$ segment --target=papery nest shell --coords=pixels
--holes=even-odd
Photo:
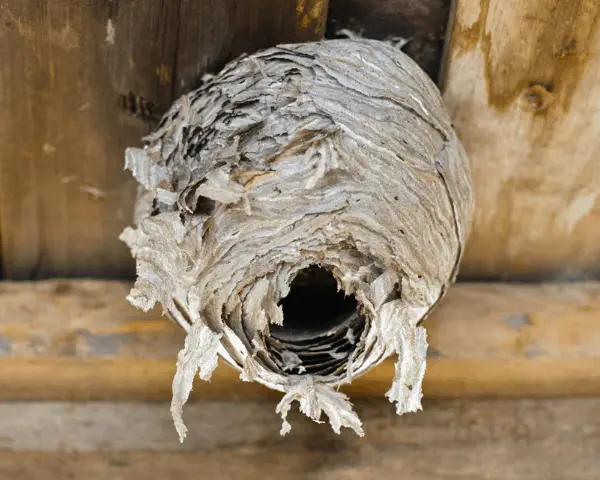
[[[397,352],[396,374],[387,397],[396,402],[398,414],[419,409],[427,346],[424,329],[419,324],[455,279],[470,221],[473,199],[468,161],[444,107],[438,89],[413,61],[393,46],[374,40],[350,39],[280,46],[239,58],[174,104],[144,147],[127,149],[126,164],[143,187],[138,198],[135,228],[128,228],[122,235],[136,257],[138,278],[128,300],[145,311],[159,301],[170,315],[189,332],[178,359],[171,409],[182,440],[186,432],[180,415],[197,372],[207,380],[217,364],[217,355],[241,371],[242,380],[259,382],[286,394],[277,409],[284,418],[283,434],[291,428],[285,419],[292,400],[298,400],[302,411],[317,421],[324,410],[336,432],[344,425],[362,434],[361,424],[346,396],[335,388],[370,369],[392,354]],[[316,266],[328,270],[344,293],[357,299],[358,310],[321,331],[285,332],[286,320],[280,305],[298,274]]]

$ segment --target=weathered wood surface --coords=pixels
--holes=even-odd
[[[581,278],[600,273],[600,102],[600,1],[589,0],[457,0],[445,74],[445,99],[472,163],[477,207],[473,231],[461,272],[464,278],[524,279]]]
[[[120,282],[63,280],[28,283],[0,283],[0,399],[169,399],[177,352],[183,346],[184,332],[156,311],[145,314],[128,305],[124,299],[130,284]],[[426,398],[600,395],[600,283],[556,285],[459,284],[454,286],[442,304],[426,322],[430,346],[424,389]],[[211,383],[197,382],[194,395],[205,398],[259,397],[280,395],[259,385],[239,381],[237,372],[222,364],[216,371]],[[345,390],[357,397],[382,397],[389,388],[393,377],[393,362],[387,361],[366,375],[357,379]]]
[[[84,0],[23,2],[19,0],[9,0],[0,5],[0,208],[2,270],[6,279],[26,279],[61,276],[129,277],[133,275],[133,263],[126,248],[116,239],[122,228],[130,222],[135,187],[130,175],[123,171],[124,146],[137,144],[157,115],[174,97],[196,85],[203,73],[222,66],[228,60],[242,53],[280,43],[320,38],[324,31],[327,8],[327,0],[233,0],[227,1],[197,0],[119,2],[104,0]]]
[[[0,479],[26,479],[61,480],[67,478],[84,478],[89,480],[154,478],[178,480],[183,478],[308,479],[408,478],[416,480],[597,480],[600,476],[600,424],[594,420],[600,417],[600,399],[566,399],[562,400],[527,400],[427,403],[423,412],[397,417],[384,401],[359,402],[356,406],[364,420],[366,437],[360,438],[346,430],[339,436],[293,411],[291,435],[279,437],[279,420],[272,404],[263,402],[200,402],[187,406],[186,417],[191,427],[189,436],[182,445],[176,440],[167,404],[113,404],[24,403],[0,405]]]
[[[330,0],[330,8],[327,23],[327,36],[334,39],[340,29],[349,29],[368,38],[385,39],[392,37],[400,37],[410,41],[401,49],[417,62],[435,81],[438,77],[450,7],[451,0]]]

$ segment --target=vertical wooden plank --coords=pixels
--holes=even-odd
[[[211,2],[207,0],[181,0],[174,92],[176,96],[197,86],[203,73],[217,71],[227,62],[244,53],[248,53],[281,43],[313,41],[321,38],[324,33],[327,14],[327,0],[234,0]]]
[[[158,72],[164,62],[171,70],[177,41],[173,36],[177,10],[171,2],[62,1],[54,0],[26,2],[13,0],[4,3],[1,11],[0,80],[3,90],[0,99],[0,128],[1,176],[0,218],[3,233],[2,246],[4,272],[7,277],[19,279],[53,276],[129,276],[134,268],[126,250],[116,238],[130,219],[134,184],[123,171],[123,147],[136,142],[149,128],[144,122],[119,110],[118,97],[131,91],[151,99],[166,102],[170,101],[170,86],[165,87]]]
[[[458,132],[471,158],[476,194],[477,208],[473,233],[467,248],[462,270],[463,278],[481,278],[524,279],[590,277],[600,271],[600,1],[590,0],[457,0],[453,31],[449,46],[445,78],[445,100],[450,109]]]
[[[133,264],[126,249],[116,237],[130,220],[135,186],[123,168],[123,151],[126,146],[138,143],[162,108],[168,106],[175,96],[193,87],[205,71],[217,68],[233,56],[277,43],[315,39],[320,36],[326,13],[326,2],[322,0],[148,0],[132,2],[113,0],[39,0],[28,2],[10,0],[0,5],[0,194],[0,223],[3,272],[7,278],[18,279],[63,276],[127,277],[133,274]],[[309,15],[303,24],[299,12]]]

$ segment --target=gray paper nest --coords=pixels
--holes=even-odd
[[[388,396],[399,414],[419,410],[427,347],[425,329],[418,324],[438,302],[456,275],[473,207],[469,164],[436,87],[414,62],[393,46],[373,40],[354,39],[281,46],[237,59],[173,105],[155,132],[145,138],[145,148],[127,148],[126,165],[141,185],[136,208],[135,228],[127,228],[122,235],[137,261],[137,281],[128,298],[132,304],[146,311],[158,302],[187,332],[186,344],[178,356],[171,410],[181,440],[186,433],[181,414],[196,374],[208,381],[220,358],[241,371],[240,380],[259,382],[285,394],[275,410],[283,417],[282,435],[291,429],[286,417],[293,400],[299,401],[301,411],[317,422],[324,411],[336,433],[344,425],[363,435],[362,425],[347,397],[336,389],[396,353],[398,357]],[[289,293],[293,279],[310,279],[310,272],[318,267],[332,275],[340,291],[356,300],[358,308],[319,327],[310,317],[303,331],[302,318],[287,330],[281,302]]]

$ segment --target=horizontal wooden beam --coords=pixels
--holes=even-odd
[[[183,332],[157,311],[145,314],[128,305],[124,299],[131,285],[123,282],[76,280],[53,280],[33,283],[0,283],[0,400],[33,399],[132,399],[165,400],[170,398],[176,355],[184,340]],[[600,283],[530,285],[526,284],[459,284],[451,288],[447,298],[426,322],[430,347],[424,388],[426,398],[499,397],[539,397],[600,395]],[[264,397],[278,394],[256,384],[241,382],[236,371],[221,364],[210,383],[197,381],[194,394],[198,398]],[[381,396],[390,388],[394,362],[387,361],[345,389],[354,397]]]
[[[83,478],[87,480],[156,478],[165,479],[201,478],[292,479],[317,478],[321,479],[406,478],[413,480],[500,480],[597,480],[600,476],[600,429],[596,420],[600,415],[600,399],[527,400],[426,402],[424,412],[398,417],[384,399],[357,402],[356,409],[363,420],[366,436],[361,439],[348,430],[337,436],[327,425],[316,425],[293,409],[289,414],[293,432],[284,438],[279,436],[280,421],[271,402],[243,401],[201,401],[187,406],[185,412],[190,435],[182,445],[177,441],[167,404],[94,402],[85,404],[32,402],[0,405],[0,478],[56,480]]]

